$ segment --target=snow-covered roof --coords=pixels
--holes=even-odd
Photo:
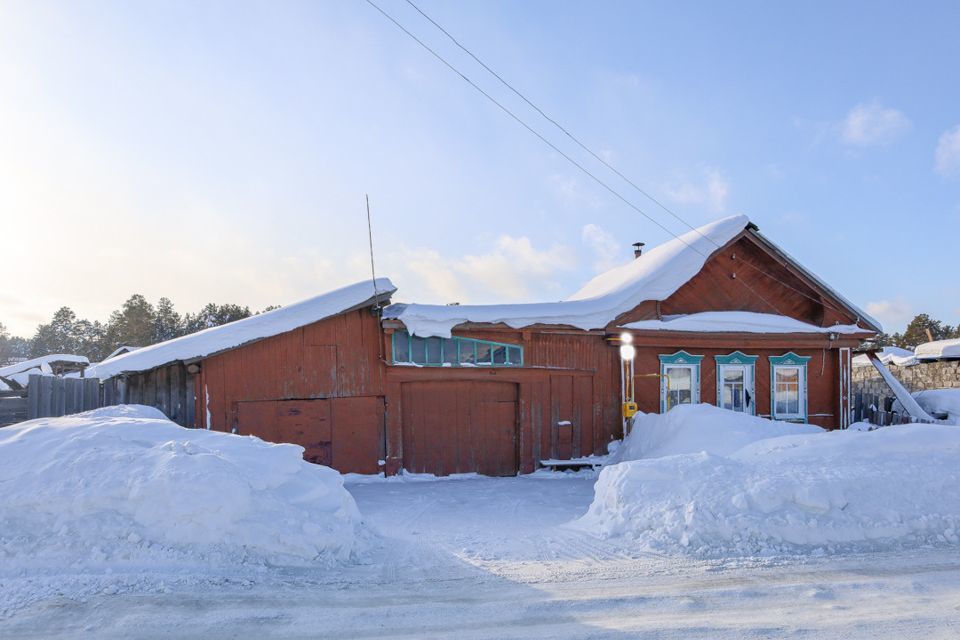
[[[776,334],[799,333],[832,333],[845,334],[870,333],[857,325],[838,325],[823,327],[803,322],[790,317],[780,315],[740,311],[716,311],[684,315],[666,316],[661,320],[645,320],[624,324],[623,329],[719,333],[730,332]]]
[[[20,362],[0,368],[0,377],[8,377],[31,369],[42,368],[46,365],[49,371],[49,365],[55,363],[67,363],[87,365],[89,361],[87,357],[73,354],[52,354]]]
[[[924,343],[916,347],[915,354],[918,359],[922,360],[926,360],[946,358],[960,358],[960,338],[955,338]]]
[[[492,305],[458,305],[394,304],[385,310],[385,317],[400,320],[413,335],[450,337],[452,328],[463,323],[502,323],[513,328],[520,328],[538,324],[571,326],[586,330],[604,328],[620,315],[629,311],[645,301],[666,299],[697,274],[711,254],[734,238],[748,226],[749,218],[739,215],[715,221],[651,249],[635,260],[597,276],[566,300],[557,302]]]
[[[914,352],[903,348],[892,346],[888,346],[880,350],[877,354],[881,362],[886,365],[893,364],[897,366],[908,366],[916,364],[917,362]],[[851,360],[854,367],[868,366],[872,366],[870,360],[866,354],[861,354],[856,356]]]
[[[134,351],[140,348],[140,347],[125,345],[120,346],[103,359],[102,361],[105,361],[126,353]]]
[[[361,306],[378,296],[387,298],[397,290],[388,278],[378,278],[375,282],[367,280],[267,312],[139,349],[120,355],[96,365],[87,375],[106,379],[120,374],[144,371],[175,362],[205,357],[254,341],[281,334]]]

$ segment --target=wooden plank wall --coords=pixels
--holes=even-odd
[[[654,319],[661,315],[686,314],[711,311],[734,310],[784,315],[820,326],[827,326],[837,323],[852,323],[855,318],[834,308],[836,304],[826,303],[815,289],[772,256],[746,234],[705,261],[703,269],[658,306],[657,302],[644,302],[632,311],[620,317],[615,324],[619,326],[635,320]]]
[[[182,426],[195,427],[194,375],[188,373],[183,363],[176,363],[138,374],[112,378],[104,382],[104,405],[123,404],[141,404],[159,409],[172,421]]]
[[[233,407],[238,402],[292,399],[314,399],[384,395],[383,369],[380,358],[381,348],[379,319],[364,309],[326,319],[298,329],[207,358],[203,362],[197,390],[197,406],[203,408],[198,425],[205,423],[206,394],[209,394],[209,407],[213,430],[229,430]]]
[[[608,344],[603,334],[567,331],[526,331],[470,328],[456,331],[457,336],[521,345],[524,349],[524,367],[467,368],[413,367],[396,366],[387,368],[387,451],[388,471],[399,469],[403,462],[404,415],[402,383],[408,381],[442,382],[458,380],[479,384],[494,380],[519,384],[519,448],[521,473],[529,473],[536,469],[539,460],[561,456],[576,457],[605,452],[609,441],[621,436],[618,357],[616,348]]]
[[[732,345],[722,348],[684,347],[638,347],[635,363],[635,373],[639,376],[645,373],[660,373],[659,355],[669,355],[685,349],[689,354],[705,356],[701,362],[700,401],[716,405],[716,355],[726,355],[738,350],[752,356],[758,356],[755,368],[755,396],[757,415],[770,415],[770,356],[780,356],[791,350],[798,355],[811,357],[807,367],[808,403],[809,422],[827,428],[838,428],[839,392],[836,350],[827,349],[752,348],[748,345]],[[636,395],[640,412],[658,413],[660,409],[660,382],[658,377],[636,377]]]

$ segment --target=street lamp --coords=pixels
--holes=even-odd
[[[634,360],[636,356],[636,349],[633,345],[633,336],[628,332],[623,332],[620,336],[619,354],[621,359],[621,385],[623,433],[626,438],[628,421],[639,411],[635,400],[634,377]]]

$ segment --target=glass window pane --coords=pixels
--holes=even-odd
[[[411,348],[410,361],[420,364],[426,364],[427,361],[426,356],[426,341],[422,338],[411,336]]]
[[[511,346],[508,350],[508,360],[510,364],[518,366],[522,364],[522,353],[520,348]]]
[[[744,376],[744,370],[740,368],[724,368],[723,379],[726,382],[743,382]]]
[[[395,332],[393,335],[393,342],[394,362],[410,362],[409,347],[409,335],[405,332]]]
[[[441,339],[436,337],[431,337],[426,340],[426,362],[430,364],[440,364],[442,361],[441,346]]]
[[[671,367],[666,370],[668,376],[671,390],[685,390],[689,391],[692,385],[692,370],[686,367]]]
[[[456,364],[458,361],[457,346],[460,340],[453,338],[455,339],[445,339],[442,341],[443,351],[443,363]]]
[[[778,415],[791,416],[799,416],[801,411],[800,394],[800,367],[777,367],[775,371],[775,410]]]
[[[491,364],[491,346],[489,343],[479,342],[475,342],[476,352],[476,364]]]
[[[507,347],[500,345],[495,345],[492,347],[493,355],[493,363],[499,365],[504,365],[507,361]]]
[[[460,342],[459,351],[460,355],[459,362],[463,364],[476,364],[475,349],[475,342],[471,340],[464,340],[462,339],[458,341]]]
[[[799,377],[799,369],[794,367],[778,367],[776,370],[776,378],[778,383],[798,382]]]

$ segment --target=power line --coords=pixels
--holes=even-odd
[[[556,120],[546,113],[461,43],[442,26],[410,0],[405,1],[422,16],[448,37],[452,42],[544,118],[552,124],[583,150],[643,195],[690,229],[712,242],[708,237],[699,232],[699,230],[666,206],[599,155],[591,149]]]
[[[372,0],[365,1],[433,56],[496,106],[553,150],[625,204],[636,211],[690,249],[700,255],[705,259],[709,257],[647,213],[554,144],[468,77],[384,10]],[[723,248],[717,242],[704,234],[648,193],[593,151],[500,76],[410,0],[406,0],[416,11],[442,32],[461,49],[546,119],[557,127],[579,146],[649,199],[700,236],[718,248]],[[789,289],[817,303],[838,311],[840,311],[821,298],[815,298],[795,288],[747,261],[741,260],[740,262]],[[762,300],[783,316],[783,312],[767,300],[761,296]],[[755,295],[759,295],[751,286],[740,280]]]
[[[682,217],[648,192],[593,150],[511,84],[464,45],[455,37],[411,0],[404,0],[416,11],[440,31],[458,47],[506,87],[592,157],[648,199],[698,235],[718,248],[723,248],[718,243],[695,227]],[[816,298],[794,287],[750,262],[740,261],[752,269],[796,293],[836,311],[841,311],[821,298]],[[679,240],[677,235],[657,223],[663,229]],[[698,252],[704,259],[708,256]],[[764,300],[768,305],[773,306],[768,301]],[[690,245],[684,242],[691,249]]]
[[[624,203],[642,215],[667,233],[681,241],[685,245],[695,251],[697,250],[676,234],[630,201],[566,153],[560,149],[540,133],[475,83],[468,77],[401,24],[392,16],[371,0],[364,0],[452,71],[504,112],[557,153]]]

